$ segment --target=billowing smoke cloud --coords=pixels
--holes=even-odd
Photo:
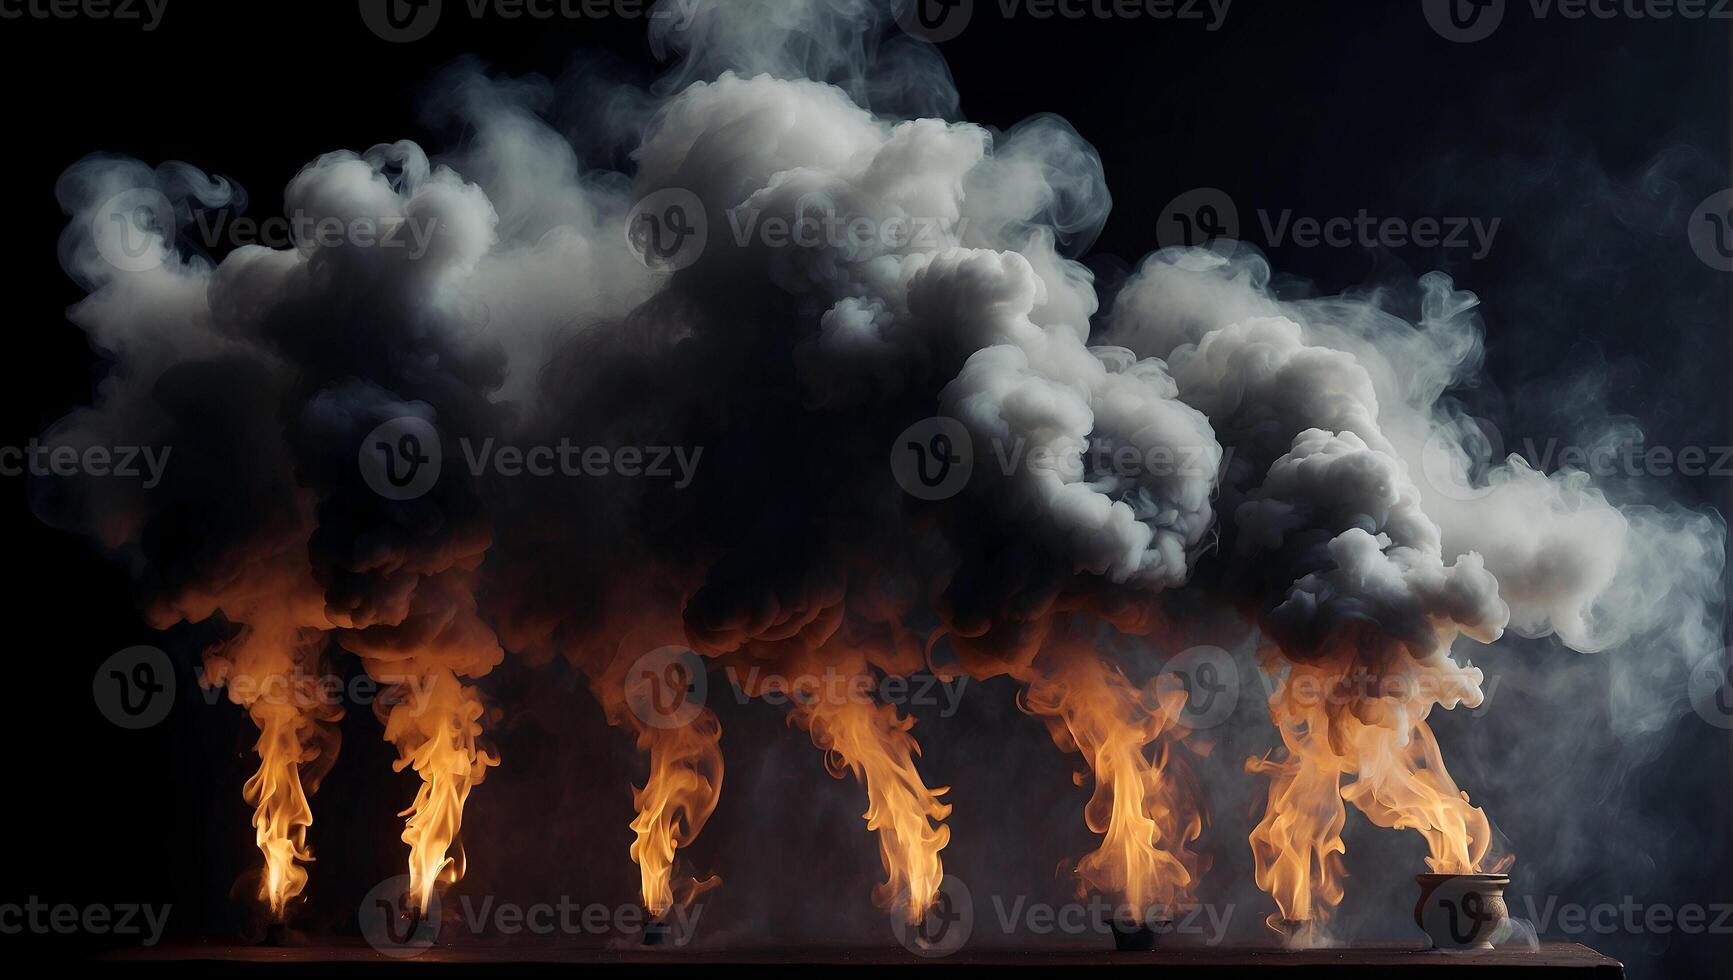
[[[1081,864],[1086,885],[1168,904],[1185,899],[1201,872],[1170,794],[1191,785],[1173,760],[1184,725],[1156,687],[1138,690],[1114,649],[1079,639],[1100,628],[1144,639],[1153,652],[1185,632],[1175,619],[1233,612],[1270,647],[1269,670],[1408,682],[1315,720],[1273,707],[1289,755],[1258,765],[1431,842],[1435,870],[1485,871],[1493,856],[1487,819],[1431,764],[1434,707],[1481,703],[1481,671],[1455,652],[1511,632],[1616,658],[1660,635],[1684,663],[1718,645],[1722,522],[1654,499],[1625,504],[1584,476],[1477,457],[1474,423],[1451,407],[1451,388],[1474,377],[1482,356],[1473,296],[1423,281],[1419,324],[1367,299],[1280,300],[1250,249],[1171,250],[1150,255],[1104,313],[1090,272],[1079,261],[1108,215],[1107,181],[1089,144],[1063,121],[1039,116],[1003,132],[956,120],[956,94],[930,46],[896,36],[877,3],[726,1],[656,39],[673,72],[651,91],[609,88],[584,94],[611,109],[575,147],[543,119],[555,92],[466,65],[443,77],[431,100],[467,137],[443,156],[385,143],[307,164],[285,191],[287,213],[312,228],[289,248],[239,247],[213,262],[187,244],[194,209],[234,206],[240,192],[179,162],[155,168],[111,156],[76,163],[61,181],[66,270],[90,291],[71,314],[110,366],[91,408],[74,413],[45,437],[51,444],[172,446],[163,484],[149,490],[115,481],[61,482],[42,489],[38,513],[90,536],[135,571],[154,624],[223,617],[245,638],[210,654],[210,676],[285,673],[336,648],[360,656],[374,677],[433,681],[424,710],[390,709],[384,732],[423,779],[405,838],[422,900],[446,872],[469,789],[498,761],[485,746],[477,680],[510,655],[574,663],[650,756],[651,780],[638,796],[646,902],[660,911],[675,850],[698,834],[722,786],[715,718],[659,731],[633,710],[633,665],[655,647],[683,643],[710,659],[791,673],[1008,675],[1030,686],[1058,744],[1080,752],[1105,792],[1091,805],[1105,850]],[[917,747],[896,710],[794,710],[834,765],[865,780],[890,880],[880,898],[915,917],[932,900],[947,809],[913,769]],[[470,461],[504,449],[563,445],[675,457],[683,478],[514,476]],[[1290,920],[1322,919],[1333,883],[1266,884],[1283,853],[1320,847],[1328,864],[1330,812],[1315,840],[1253,835],[1263,883]],[[889,457],[946,446],[969,477],[954,495],[915,495]],[[437,451],[443,467],[417,493],[383,491],[367,457]],[[675,217],[702,228],[678,260],[639,262],[639,249]],[[1651,694],[1673,674],[1640,670],[1643,728],[1677,703]],[[295,765],[329,764],[334,745],[292,738]],[[630,173],[588,171],[578,161],[630,159]]]

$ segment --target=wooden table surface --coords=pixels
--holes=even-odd
[[[648,974],[686,973],[709,964],[751,967],[754,973],[826,972],[825,980],[838,973],[883,976],[886,967],[919,967],[927,971],[1099,969],[1155,969],[1160,978],[1228,978],[1268,972],[1296,978],[1474,977],[1480,980],[1563,978],[1579,980],[1615,980],[1624,976],[1620,963],[1575,943],[1543,943],[1539,949],[1515,948],[1467,952],[1428,951],[1413,945],[1379,944],[1312,950],[1247,947],[1175,947],[1147,953],[1121,953],[1090,947],[1018,950],[968,949],[940,958],[922,958],[900,948],[792,947],[723,950],[537,944],[434,946],[410,958],[389,958],[362,942],[349,944],[292,946],[202,944],[133,949],[100,954],[92,962],[106,973],[172,976],[181,979],[252,974],[273,977],[307,976],[327,980],[337,975],[374,975],[394,967],[451,976],[468,975],[495,977],[569,975],[572,967],[611,966]]]

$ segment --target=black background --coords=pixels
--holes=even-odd
[[[1443,268],[1485,300],[1491,386],[1466,397],[1520,433],[1559,431],[1536,380],[1578,370],[1605,380],[1611,409],[1636,415],[1675,444],[1728,445],[1726,277],[1695,261],[1678,224],[1626,221],[1627,205],[1675,195],[1687,209],[1728,182],[1728,24],[1691,21],[1536,21],[1517,3],[1494,38],[1474,45],[1448,43],[1429,30],[1416,0],[1326,3],[1236,0],[1221,30],[1155,20],[1001,18],[997,5],[981,2],[967,31],[943,45],[968,119],[1002,129],[1038,111],[1061,114],[1100,150],[1116,206],[1091,260],[1106,287],[1154,245],[1154,222],[1168,200],[1191,187],[1218,186],[1238,200],[1248,228],[1255,208],[1315,215],[1461,215],[1503,219],[1493,253],[1477,262],[1461,251],[1301,248],[1261,242],[1276,269],[1332,292]],[[159,29],[77,20],[0,20],[0,84],[5,96],[7,354],[0,392],[0,443],[20,445],[88,398],[103,365],[63,312],[81,293],[57,265],[54,180],[66,166],[93,150],[189,162],[247,187],[257,216],[275,213],[285,182],[318,153],[410,137],[435,152],[460,136],[418,122],[416,91],[442,63],[470,55],[506,73],[558,73],[580,49],[606,52],[624,76],[657,74],[639,20],[517,22],[451,16],[424,42],[390,45],[366,31],[352,3],[170,1]],[[227,892],[257,858],[238,788],[249,771],[250,727],[232,705],[206,706],[183,671],[182,698],[169,722],[137,734],[109,726],[88,695],[93,667],[121,647],[154,642],[193,663],[198,633],[154,634],[137,615],[123,571],[30,515],[24,479],[0,479],[0,525],[10,553],[0,806],[0,901],[173,902],[176,937],[239,935],[254,927]],[[507,663],[489,688],[529,707],[496,732],[508,761],[472,798],[467,834],[477,866],[510,867],[523,894],[629,902],[636,876],[625,857],[634,755],[581,689],[557,670],[535,675]],[[742,843],[764,851],[727,886],[749,896],[803,877],[847,917],[883,927],[865,897],[877,857],[858,821],[859,790],[826,777],[804,736],[768,710],[732,712],[725,745],[768,745],[762,760],[729,764],[755,792],[729,794],[695,857],[701,864]],[[302,925],[341,934],[357,896],[399,864],[396,811],[413,795],[413,776],[392,773],[373,718],[351,711],[340,765],[316,799],[314,902]],[[1043,826],[1056,807],[1075,828],[1082,795],[1067,796],[1069,759],[1031,750],[1012,771],[969,765],[929,741],[927,765],[957,785],[956,841],[946,860],[1004,860],[965,843],[982,824]],[[1724,735],[1687,716],[1667,751],[1715,774],[1685,798],[1649,802],[1679,835],[1701,835],[1702,864],[1682,871],[1678,893],[1638,896],[1653,903],[1733,900],[1726,866],[1728,759]],[[1726,975],[1728,937],[1589,937],[1649,976]],[[1055,863],[1088,845],[1080,834],[1025,843],[1033,889],[1048,889]],[[1004,694],[964,713],[970,724],[1024,726],[1033,746],[1046,737]],[[1684,499],[1725,508],[1726,481],[1707,478],[1675,485]],[[1504,827],[1514,838],[1544,848],[1546,827]],[[876,934],[850,921],[832,924],[841,939]],[[788,923],[798,931],[826,929],[823,920]]]

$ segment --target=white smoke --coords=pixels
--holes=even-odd
[[[1677,669],[1719,646],[1723,521],[1661,499],[1621,501],[1584,475],[1477,457],[1476,434],[1446,396],[1480,370],[1482,330],[1472,296],[1427,276],[1418,324],[1392,314],[1377,295],[1292,301],[1276,297],[1264,259],[1233,245],[1151,254],[1102,316],[1093,276],[1074,256],[1093,241],[1111,205],[1099,157],[1063,120],[1042,115],[1002,133],[954,119],[956,94],[929,46],[882,39],[884,10],[864,0],[733,0],[699,5],[689,30],[655,39],[685,58],[657,91],[595,94],[650,111],[616,118],[632,173],[599,172],[537,112],[549,92],[466,72],[448,79],[441,101],[471,135],[443,157],[406,141],[319,156],[288,184],[287,210],[348,227],[371,221],[396,248],[304,240],[289,248],[238,247],[213,263],[185,243],[191,212],[242,200],[235,187],[190,168],[95,156],[69,169],[58,191],[71,221],[60,245],[65,269],[91,293],[71,315],[113,366],[93,404],[54,427],[50,442],[174,445],[189,474],[156,495],[83,483],[38,510],[122,553],[156,603],[211,616],[249,566],[304,553],[323,598],[323,624],[372,665],[416,658],[463,676],[481,677],[510,652],[581,659],[592,644],[614,653],[619,581],[683,614],[696,646],[770,657],[892,618],[928,618],[994,652],[1027,654],[1055,612],[1181,599],[1244,612],[1294,659],[1350,644],[1374,667],[1443,675],[1437,704],[1480,703],[1482,672],[1450,658],[1459,633],[1489,645],[1509,631],[1617,659],[1616,720],[1631,733],[1651,732],[1680,709]],[[705,447],[711,466],[684,495],[625,485],[523,488],[450,471],[429,498],[397,506],[375,498],[352,470],[363,435],[404,414],[436,425],[457,461],[457,441],[584,433],[601,442],[652,438]],[[959,420],[974,444],[975,479],[960,498],[914,509],[884,467],[884,450],[906,425],[934,414]],[[647,270],[624,245],[633,199],[677,188],[702,202],[710,236],[695,264],[671,273]],[[778,248],[761,229],[818,216],[835,228],[921,228],[911,240],[875,235]],[[155,219],[117,212],[145,246],[126,269],[104,255],[118,200],[139,192],[168,203]],[[1100,448],[1177,465],[1104,472],[1088,462]]]

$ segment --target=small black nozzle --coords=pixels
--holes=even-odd
[[[1150,952],[1156,947],[1156,931],[1148,925],[1141,922],[1128,922],[1115,919],[1111,924],[1114,938],[1115,948],[1117,952]]]

